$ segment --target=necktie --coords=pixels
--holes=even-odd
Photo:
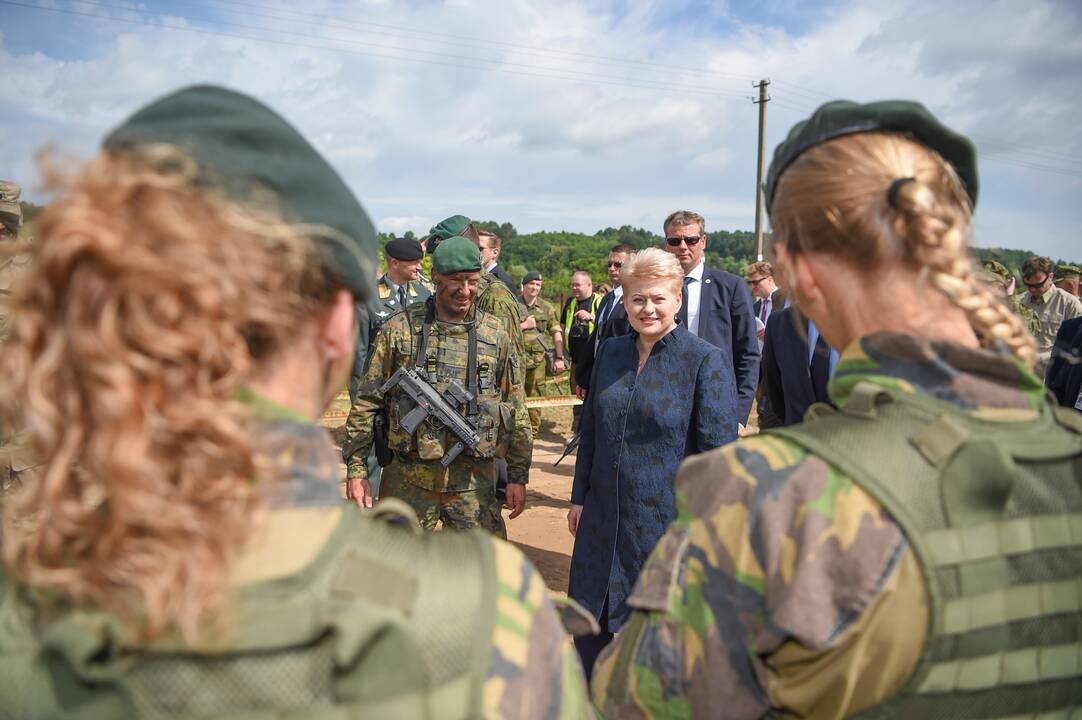
[[[682,297],[682,304],[678,316],[679,321],[681,325],[690,330],[688,316],[689,305],[688,286],[694,279],[686,276],[684,279],[683,286],[681,293]]]
[[[765,298],[760,301],[760,305],[759,320],[765,324],[769,313],[769,309],[770,298]]]
[[[595,327],[599,328],[603,323],[614,301],[614,295],[609,292],[603,299],[598,312]]]
[[[814,394],[817,402],[830,402],[826,391],[826,387],[829,380],[830,362],[830,349],[820,335],[817,339],[810,366],[810,372]]]
[[[398,288],[398,299],[400,308],[405,308],[408,304],[408,296],[404,285]]]

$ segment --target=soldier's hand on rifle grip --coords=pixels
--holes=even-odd
[[[347,499],[353,502],[361,509],[373,508],[373,500],[370,483],[367,478],[349,478],[346,483]]]
[[[508,483],[506,487],[506,494],[505,507],[509,508],[511,512],[508,517],[509,520],[517,517],[524,511],[526,504],[526,496],[525,485],[518,483]]]

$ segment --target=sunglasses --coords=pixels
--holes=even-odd
[[[1044,279],[1039,282],[1035,283],[1030,283],[1023,281],[1023,283],[1027,288],[1031,288],[1036,289],[1041,287],[1048,281],[1049,277],[1047,274]]]
[[[756,286],[765,280],[773,276],[768,275],[761,278],[749,280],[749,282],[752,286]]]
[[[616,261],[609,261],[608,263],[608,267],[622,268],[623,264],[622,262]]]
[[[703,236],[695,236],[693,237],[666,237],[665,239],[667,244],[672,247],[677,247],[681,245],[681,243],[685,243],[689,246],[693,246],[699,243]]]

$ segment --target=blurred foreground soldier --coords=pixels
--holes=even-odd
[[[484,528],[497,535],[506,536],[503,518],[494,499],[493,459],[508,457],[507,503],[513,520],[524,508],[531,449],[530,423],[523,401],[521,370],[503,321],[475,308],[482,261],[476,244],[459,235],[441,242],[433,255],[434,296],[426,302],[412,305],[383,324],[359,393],[347,420],[348,433],[357,447],[348,466],[348,494],[360,506],[371,506],[372,496],[364,459],[373,446],[376,415],[385,423],[387,444],[395,460],[384,468],[381,498],[400,498],[415,510],[424,529],[435,529],[438,522],[451,529]],[[452,428],[463,423],[477,435],[472,442]],[[441,401],[445,405],[443,416],[434,411]],[[429,393],[426,399],[416,396],[417,389]],[[521,425],[527,432],[515,433]]]
[[[5,412],[18,412],[45,462],[40,478],[5,507],[4,577],[0,576],[0,714],[17,718],[583,717],[589,715],[581,672],[540,577],[515,549],[479,533],[421,534],[400,503],[366,515],[340,502],[337,453],[315,420],[345,379],[353,355],[355,302],[374,295],[375,232],[365,213],[333,170],[284,120],[257,102],[227,90],[203,86],[180,91],[144,108],[108,137],[103,153],[72,179],[41,220],[30,276],[14,292],[18,324],[2,351]]]
[[[1055,281],[1055,286],[1077,297],[1079,294],[1079,283],[1081,270],[1077,265],[1061,264],[1054,267]]]
[[[546,378],[564,372],[564,360],[563,337],[556,309],[552,304],[540,297],[543,281],[540,272],[530,271],[524,277],[521,296],[529,316],[522,324],[526,345],[524,390],[526,397],[541,397],[543,384]],[[534,438],[540,429],[541,418],[539,409],[528,409]]]
[[[1026,260],[1021,269],[1022,278],[1027,291],[1021,295],[1020,304],[1034,312],[1040,324],[1039,332],[1035,333],[1039,354],[1036,371],[1039,376],[1043,377],[1057,332],[1064,321],[1082,315],[1082,301],[1077,297],[1053,285],[1054,280],[1053,265],[1048,257],[1033,256]]]
[[[1082,434],[1077,414],[1050,406],[1031,367],[1036,355],[1033,340],[1017,317],[976,282],[966,251],[971,211],[979,190],[974,147],[913,102],[827,103],[794,129],[776,151],[764,186],[779,270],[794,300],[832,346],[845,348],[828,391],[840,409],[787,428],[773,430],[686,461],[676,479],[679,516],[647,563],[629,604],[640,608],[594,674],[595,697],[607,718],[656,716],[841,718],[855,716],[917,718],[1074,717],[1082,706],[1080,648],[1082,567]]]
[[[976,274],[978,280],[995,295],[1003,299],[1014,313],[1020,317],[1030,333],[1036,336],[1040,331],[1040,322],[1035,313],[1030,307],[1021,304],[1019,296],[1014,294],[1015,280],[1014,276],[1003,264],[996,261],[984,261],[980,270]]]

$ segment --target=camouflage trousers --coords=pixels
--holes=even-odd
[[[524,379],[524,390],[527,398],[536,397],[540,397],[543,395],[542,386],[547,376],[546,371],[546,363],[544,362],[535,367],[526,369]],[[541,414],[539,409],[529,409],[528,411],[534,437],[536,437],[540,428],[541,418]]]
[[[462,491],[435,491],[424,488],[410,482],[401,470],[401,465],[396,461],[383,469],[380,498],[395,497],[407,503],[416,512],[421,528],[434,531],[441,522],[444,529],[465,530],[481,527],[500,539],[506,539],[506,528],[491,478],[491,469],[488,482],[480,482],[476,488]]]

